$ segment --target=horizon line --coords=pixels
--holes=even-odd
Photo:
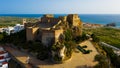
[[[120,14],[120,13],[2,13],[4,14],[0,14],[1,15],[3,15],[12,14],[10,15],[15,14],[90,14],[88,15],[99,14],[103,15],[106,14],[106,15],[109,14],[107,15],[112,14],[116,14],[114,15],[119,14]]]

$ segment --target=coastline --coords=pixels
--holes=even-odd
[[[79,14],[80,19],[84,22],[94,24],[98,24],[105,25],[109,23],[113,23],[111,22],[116,23],[118,29],[119,27],[120,29],[120,14],[116,15],[118,14]],[[0,14],[0,17],[11,17],[24,18],[40,18],[45,14]],[[60,16],[64,16],[67,14],[54,14],[54,17],[58,18]]]

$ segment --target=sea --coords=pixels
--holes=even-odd
[[[85,23],[90,23],[97,24],[101,24],[105,25],[109,23],[115,23],[116,25],[116,27],[120,28],[120,14],[79,14],[80,19]],[[39,18],[43,16],[45,14],[0,14],[0,16],[5,16],[16,17],[29,18]],[[54,14],[54,18],[55,16],[56,18],[60,16],[65,16],[68,14]]]

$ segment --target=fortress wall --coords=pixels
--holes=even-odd
[[[42,23],[47,23],[49,20],[50,19],[46,17],[42,17],[41,20]]]
[[[58,18],[51,18],[50,21],[50,23],[52,23],[60,21],[60,19]]]
[[[49,23],[51,18],[54,18],[54,15],[52,14],[48,14],[44,15],[41,19],[41,22],[45,23]]]
[[[60,34],[63,34],[63,30],[61,29],[59,30],[43,30],[42,33],[42,43],[48,46],[52,44],[53,44],[58,41]]]
[[[45,14],[44,17],[53,18],[54,18],[54,15],[52,14]]]
[[[23,24],[24,26],[26,22],[27,23],[26,19],[23,19],[22,25]]]
[[[38,31],[39,27],[32,27],[36,24],[32,23],[26,23],[25,25],[27,29],[26,30],[27,41],[32,40],[32,41],[39,37],[41,38],[39,38],[42,43],[46,45],[50,45],[49,44],[57,42],[61,33],[62,35],[64,30],[63,29],[59,29],[57,27],[57,23],[55,26],[52,26],[58,29],[56,29],[52,30],[40,29],[40,32],[39,30],[40,34],[38,33],[37,35],[37,29]],[[50,15],[42,17],[41,19],[41,23],[44,23],[49,21],[52,22],[56,22],[56,20],[58,24],[62,22],[60,21],[64,21],[68,22],[68,25],[72,25],[72,27],[77,26],[77,27],[81,26],[80,31],[79,33],[82,34],[82,23],[78,15],[76,14],[70,14],[70,15],[63,17],[57,18],[59,19],[53,18],[51,17],[53,16],[48,16]]]
[[[27,41],[33,41],[35,38],[37,34],[38,27],[27,27],[26,31]]]
[[[51,45],[54,41],[55,37],[53,36],[55,36],[54,31],[46,30],[42,30],[42,39],[41,40],[43,44],[47,46]]]
[[[79,26],[80,20],[79,16],[75,14],[74,16],[73,14],[73,26]]]
[[[42,17],[41,20],[42,23],[52,23],[57,22],[61,19],[57,18],[54,18]]]
[[[24,23],[24,27],[26,28],[28,27],[32,27],[36,24],[35,23],[31,23],[27,22],[29,23]]]
[[[67,16],[67,20],[69,23],[70,24],[73,26],[77,26],[81,25],[81,22],[79,17],[78,14],[70,14]]]
[[[55,30],[55,41],[56,43],[59,39],[59,37],[62,33],[63,35],[63,29],[58,29],[60,30]]]

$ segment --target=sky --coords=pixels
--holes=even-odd
[[[0,14],[68,14],[72,13],[83,14],[120,14],[120,0],[0,0]]]

